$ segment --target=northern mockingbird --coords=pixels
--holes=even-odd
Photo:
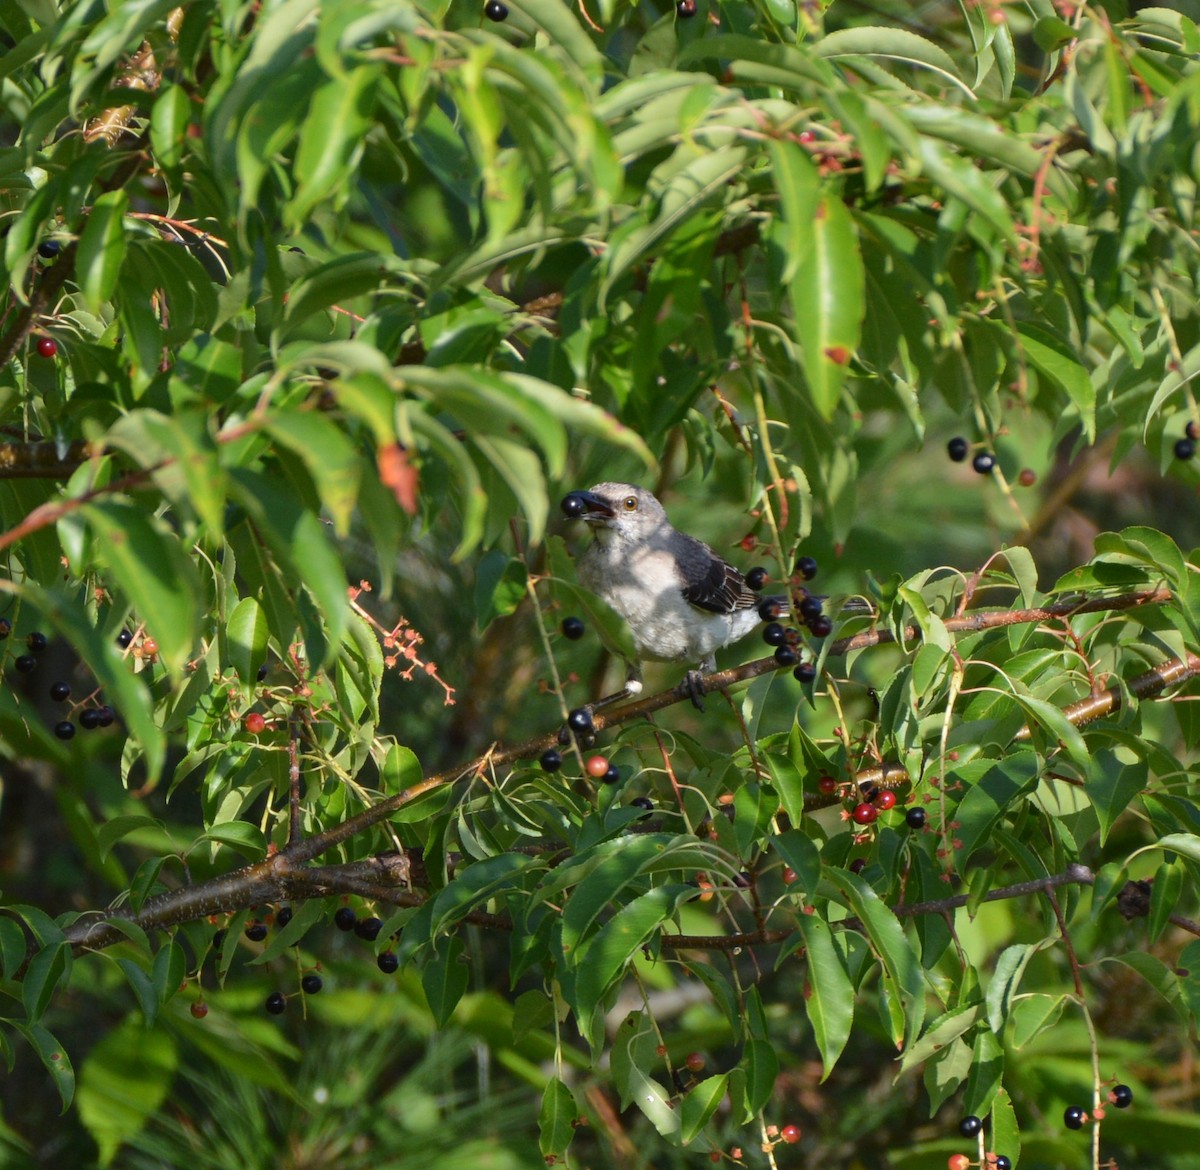
[[[697,664],[698,670],[689,670],[687,680],[697,706],[700,693],[695,686],[701,674],[715,669],[715,651],[744,637],[764,620],[758,611],[765,602],[777,602],[781,614],[789,612],[785,596],[764,598],[749,587],[742,574],[703,542],[674,528],[659,501],[648,491],[626,483],[600,483],[585,491],[572,492],[561,501],[564,514],[587,522],[595,538],[576,562],[580,582],[624,618],[632,634],[639,659]],[[628,662],[625,689],[590,705],[592,710],[640,693],[643,686],[638,662]]]

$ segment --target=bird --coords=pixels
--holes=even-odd
[[[749,586],[743,574],[702,541],[673,527],[661,502],[651,492],[628,483],[606,482],[566,495],[561,508],[568,517],[583,520],[591,528],[593,540],[576,561],[579,582],[606,603],[628,624],[639,661],[627,663],[625,688],[590,705],[591,710],[640,694],[642,687],[640,660],[682,662],[693,666],[685,680],[695,706],[701,707],[699,677],[715,669],[715,651],[742,639],[764,620],[767,605],[781,616],[790,609],[787,596],[763,597]]]

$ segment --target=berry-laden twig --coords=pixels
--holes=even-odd
[[[557,744],[557,733],[550,733],[511,747],[496,747],[471,763],[438,773],[409,788],[382,799],[336,825],[298,841],[292,841],[270,858],[230,874],[150,899],[135,920],[147,930],[171,926],[208,914],[227,912],[277,898],[322,896],[310,888],[305,877],[307,863],[379,824],[420,795],[478,772],[485,765],[495,768],[524,759],[534,759]],[[1165,601],[1171,596],[1167,590],[1150,591],[1021,611],[1003,611],[948,620],[946,625],[966,623],[973,629],[1057,618],[1072,613],[1124,610]],[[609,715],[596,717],[595,728],[615,725],[690,698],[683,687],[649,697]],[[669,946],[723,949],[781,940],[787,932],[763,931],[755,934],[687,941],[681,936],[667,936]],[[1083,867],[1073,867],[1056,878],[993,891],[984,900],[1022,896],[1061,884],[1091,882],[1090,872]],[[715,690],[779,667],[773,656],[707,677],[708,689]],[[72,927],[67,937],[78,946],[106,946],[124,936],[101,923]],[[935,902],[895,908],[898,915],[944,912],[966,903],[965,894]],[[830,651],[845,654],[849,648],[895,640],[887,631],[875,631],[840,640]],[[828,803],[830,798],[814,793],[813,802]]]

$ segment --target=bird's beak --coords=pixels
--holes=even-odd
[[[591,492],[581,490],[569,493],[562,501],[561,507],[565,515],[573,519],[582,519],[590,523],[603,523],[613,518],[614,512],[611,506],[601,497]]]

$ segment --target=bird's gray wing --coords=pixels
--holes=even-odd
[[[726,614],[758,605],[759,597],[746,585],[743,575],[701,542],[687,537],[677,552],[677,563],[680,572],[683,596],[691,605],[718,614]]]

